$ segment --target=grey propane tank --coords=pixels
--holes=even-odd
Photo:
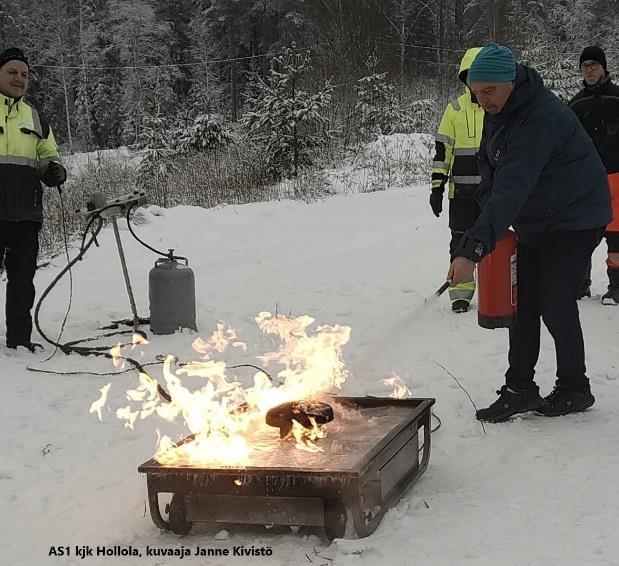
[[[171,334],[180,328],[188,328],[197,331],[196,322],[195,297],[195,280],[193,270],[189,268],[187,258],[174,256],[171,249],[169,257],[157,259],[154,266],[149,273],[150,328],[154,334]],[[180,264],[178,260],[185,262]]]

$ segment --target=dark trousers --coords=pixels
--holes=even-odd
[[[558,382],[563,387],[576,388],[587,387],[589,382],[586,376],[584,342],[579,316],[577,300],[591,255],[601,239],[603,229],[555,232],[545,237],[535,246],[518,245],[517,256],[517,286],[518,298],[517,323],[509,330],[509,368],[506,373],[506,385],[515,390],[538,389],[533,379],[540,348],[541,318],[551,334],[555,344]]]
[[[35,222],[23,221],[16,222],[0,221],[0,262],[3,262],[7,274],[6,297],[6,346],[28,345],[31,341],[32,321],[30,312],[34,303],[35,291],[33,281],[35,273],[39,244],[38,240],[40,224]]]
[[[479,214],[480,210],[478,205],[475,199],[458,199],[454,198],[449,200],[449,227],[451,231],[450,252],[451,262],[454,258],[453,253],[457,248],[463,236],[464,232],[473,226]]]

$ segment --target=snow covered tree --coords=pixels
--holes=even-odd
[[[209,114],[213,112],[222,110],[224,105],[224,95],[227,79],[222,64],[210,62],[223,58],[219,43],[215,43],[210,31],[211,26],[210,13],[205,7],[200,8],[200,2],[196,2],[196,9],[188,27],[188,37],[190,42],[189,53],[189,58],[195,65],[192,69],[192,78],[188,97],[192,112],[200,114]]]
[[[575,61],[572,58],[568,60],[564,59],[560,59],[550,66],[543,68],[537,67],[544,81],[545,85],[559,97],[563,102],[568,102],[582,87],[582,80]]]
[[[195,117],[193,123],[187,128],[178,130],[176,135],[177,139],[175,143],[176,147],[182,151],[187,151],[191,150],[200,151],[208,151],[217,149],[223,147],[232,142],[232,136],[230,130],[220,121],[213,119],[212,115],[202,114]]]
[[[387,5],[385,9],[385,17],[394,31],[399,43],[399,57],[400,67],[399,71],[400,95],[403,95],[406,57],[406,46],[410,41],[414,28],[416,17],[420,11],[417,7],[417,0],[392,0]]]
[[[331,103],[332,85],[327,81],[319,92],[311,93],[302,89],[301,77],[311,69],[310,52],[297,50],[294,46],[285,49],[283,54],[273,59],[272,67],[266,80],[255,73],[246,94],[246,106],[248,110],[240,121],[248,140],[263,148],[266,154],[268,170],[274,179],[290,176],[296,176],[300,168],[313,163],[316,149],[324,144],[330,135],[324,112]]]
[[[172,205],[169,197],[168,182],[171,175],[178,171],[174,158],[177,153],[176,149],[172,147],[173,136],[169,122],[161,117],[143,116],[138,141],[139,146],[143,151],[143,156],[138,169],[138,184],[141,189],[150,193],[155,203],[165,207]]]
[[[355,89],[357,100],[354,111],[361,132],[367,140],[375,134],[387,134],[407,128],[410,120],[406,113],[401,110],[398,99],[396,87],[386,81],[386,73],[375,72],[379,61],[376,55],[372,54],[365,63],[371,74],[365,76],[358,80]]]
[[[114,45],[123,69],[122,93],[123,137],[127,144],[137,143],[144,119],[160,117],[169,112],[174,104],[173,82],[179,74],[171,61],[169,44],[171,36],[170,24],[159,21],[152,6],[144,0],[137,0],[131,4],[118,0],[110,0],[110,10],[115,40]]]
[[[88,71],[87,67],[96,66],[100,62],[98,58],[99,51],[96,47],[100,29],[95,14],[94,0],[77,0],[77,9],[78,31],[77,37],[79,62],[80,68],[77,79],[75,102],[77,123],[76,132],[78,137],[82,142],[83,147],[87,150],[92,150],[95,145],[93,131],[93,95],[99,75]]]

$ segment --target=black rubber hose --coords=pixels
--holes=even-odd
[[[73,267],[73,265],[82,259],[86,252],[95,241],[97,236],[102,229],[103,221],[99,215],[95,215],[90,220],[84,233],[87,234],[95,220],[98,220],[98,224],[89,241],[85,243],[85,238],[83,238],[80,250],[76,257],[67,264],[57,275],[43,292],[36,305],[33,318],[35,326],[38,332],[44,340],[55,347],[65,351],[63,345],[51,339],[42,331],[39,320],[39,313],[42,303],[61,278]]]
[[[127,211],[126,218],[129,231],[134,238],[142,245],[146,248],[155,253],[161,256],[166,257],[171,260],[182,259],[180,260],[184,260],[187,258],[180,256],[176,256],[172,254],[173,249],[166,252],[162,252],[147,244],[137,236],[131,225],[130,218],[130,214],[136,206],[135,204],[129,207]]]

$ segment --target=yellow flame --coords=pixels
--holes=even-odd
[[[110,353],[113,363],[116,368],[121,367],[123,363],[122,352],[122,343],[119,342],[116,346],[111,348]]]
[[[106,384],[108,385],[103,386],[100,390],[101,395],[99,399],[91,404],[89,411],[89,414],[96,413],[100,421],[102,420],[101,411],[102,407],[106,404],[107,400],[107,396],[109,391],[111,387],[111,383]]]
[[[145,345],[149,344],[149,342],[145,337],[140,334],[136,333],[133,333],[132,338],[132,349],[136,348],[138,346]]]
[[[251,441],[251,435],[261,430],[278,439],[278,430],[265,424],[265,414],[271,408],[284,402],[312,398],[331,390],[340,388],[348,376],[341,350],[350,338],[350,326],[317,326],[313,332],[309,328],[315,320],[307,315],[294,318],[262,312],[255,318],[259,328],[264,334],[276,336],[282,342],[276,350],[257,357],[266,371],[277,364],[281,369],[273,378],[262,371],[255,372],[252,384],[247,387],[230,375],[225,362],[212,358],[225,352],[231,347],[246,350],[245,344],[239,341],[235,331],[220,323],[208,340],[196,339],[192,346],[203,358],[176,368],[174,356],[168,356],[163,365],[163,378],[158,381],[172,398],[170,403],[159,396],[157,380],[140,372],[138,386],[126,391],[127,406],[116,410],[116,416],[132,429],[137,421],[155,415],[170,423],[182,422],[189,432],[190,442],[177,442],[164,433],[158,433],[155,459],[163,465],[204,465],[208,464],[247,465],[253,452],[259,448]],[[322,450],[316,443],[326,432],[312,418],[312,428],[308,430],[294,420],[292,438],[299,449],[315,452]],[[120,344],[111,355],[115,361],[120,355]]]
[[[389,396],[393,398],[400,399],[411,397],[412,393],[406,384],[398,374],[392,374],[391,377],[383,379],[382,381],[386,386],[394,388],[392,392]]]
[[[247,348],[246,344],[237,340],[237,336],[235,330],[230,328],[225,328],[224,322],[217,322],[217,328],[213,333],[210,338],[206,341],[199,337],[193,342],[192,346],[195,351],[203,355],[204,358],[209,358],[214,351],[222,353],[230,346],[235,347],[240,347],[244,352]]]
[[[312,425],[312,429],[307,429],[295,420],[292,421],[292,435],[296,441],[295,446],[296,448],[310,452],[320,452],[324,450],[315,444],[317,440],[326,436],[326,432],[324,428],[318,426],[314,418],[310,416],[309,419]]]

